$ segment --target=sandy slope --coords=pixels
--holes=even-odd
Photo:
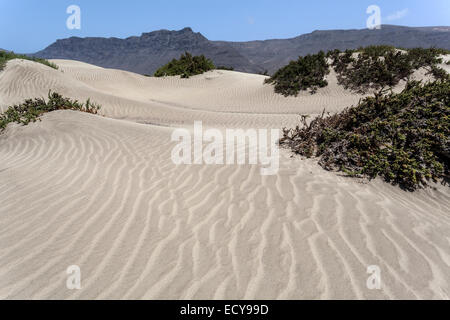
[[[298,121],[298,114],[319,114],[325,109],[329,111],[337,111],[346,106],[357,103],[360,97],[349,93],[337,86],[335,77],[331,77],[329,86],[316,95],[305,93],[296,98],[286,98],[273,92],[273,87],[263,84],[264,76],[227,71],[214,71],[185,80],[178,77],[161,78],[151,78],[124,71],[105,69],[75,61],[53,60],[61,67],[58,71],[32,62],[15,60],[8,63],[7,69],[0,74],[0,81],[6,84],[0,87],[0,95],[4,100],[0,107],[3,108],[10,104],[20,102],[27,97],[46,96],[50,89],[65,95],[82,99],[90,98],[102,104],[104,114],[109,117],[147,123],[169,125],[192,124],[194,120],[202,120],[207,124],[225,127],[271,127],[294,126]]]
[[[324,171],[310,160],[291,159],[287,150],[282,150],[279,174],[261,177],[258,166],[175,166],[170,159],[172,128],[159,125],[192,125],[193,120],[202,120],[209,125],[220,127],[277,127],[296,124],[296,113],[319,113],[325,106],[331,111],[341,109],[359,99],[332,85],[315,96],[304,95],[287,99],[273,94],[269,87],[262,85],[263,77],[232,72],[216,71],[187,80],[148,78],[122,71],[108,70],[73,61],[56,61],[62,68],[58,71],[27,61],[11,61],[0,75],[0,103],[2,107],[25,98],[43,95],[50,89],[81,99],[91,98],[103,105],[104,117],[69,111],[59,111],[45,115],[42,121],[25,127],[10,125],[0,140],[0,298],[151,298],[216,299],[261,298],[302,299],[307,298],[425,298],[446,299],[450,298],[450,195],[446,186],[410,194],[379,181],[367,183]],[[66,288],[66,268],[70,265],[79,265],[82,273],[82,290],[72,291]],[[368,290],[366,285],[368,265],[377,265],[381,268],[382,290]]]

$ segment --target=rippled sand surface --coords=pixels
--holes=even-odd
[[[280,169],[276,176],[261,176],[258,165],[175,165],[171,160],[173,127],[190,127],[196,119],[210,127],[227,128],[278,128],[297,125],[299,114],[319,114],[324,108],[333,113],[359,101],[359,97],[336,87],[334,75],[330,75],[330,86],[321,90],[315,95],[303,94],[296,98],[286,98],[274,94],[271,87],[263,84],[264,76],[227,71],[214,71],[186,80],[177,78],[153,79],[122,71],[105,69],[74,61],[55,60],[61,70],[56,70],[28,61],[12,60],[0,74],[0,108],[33,97],[46,96],[49,89],[80,100],[90,98],[103,106],[101,116],[69,111],[58,111],[43,115],[42,120],[24,127],[12,124],[0,137],[0,299],[348,299],[448,299],[450,295],[450,195],[448,187],[440,186],[410,194],[378,180],[368,183],[325,171],[313,161],[293,158],[287,150],[281,150]],[[77,264],[81,270],[81,290],[68,290],[66,268]],[[369,290],[366,285],[370,265],[380,266],[382,290]]]

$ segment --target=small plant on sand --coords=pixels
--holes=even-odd
[[[294,129],[284,129],[284,137],[279,141],[281,145],[289,147],[294,153],[308,157],[318,157],[320,166],[328,170],[341,171],[351,176],[362,176],[373,178],[381,175],[386,181],[411,191],[424,186],[430,181],[448,180],[450,165],[450,81],[446,79],[423,84],[416,81],[409,82],[404,90],[399,94],[379,92],[373,97],[364,98],[356,107],[348,108],[339,114],[318,117],[308,124],[304,116],[302,124]]]
[[[55,64],[48,61],[48,60],[32,57],[28,57],[30,56],[16,54],[13,52],[0,51],[0,72],[5,66],[7,61],[14,59],[23,59],[37,62],[45,65],[55,69],[59,69],[58,68]]]
[[[12,106],[7,109],[4,113],[0,114],[0,130],[2,131],[6,128],[8,124],[14,122],[20,124],[26,125],[32,122],[36,122],[42,114],[58,110],[73,110],[85,112],[93,114],[97,114],[101,107],[88,99],[85,103],[81,103],[76,100],[72,100],[64,97],[57,93],[49,91],[48,97],[48,101],[42,98],[38,98],[25,100],[22,104]]]
[[[191,76],[201,74],[208,71],[215,69],[215,67],[212,61],[208,59],[203,55],[197,56],[192,56],[189,52],[184,52],[186,53],[181,55],[180,59],[174,59],[168,63],[157,70],[154,75],[155,77],[174,76],[178,75],[182,78],[188,78]]]
[[[300,91],[309,90],[313,95],[317,90],[318,88],[327,86],[328,82],[325,80],[325,76],[329,73],[329,69],[324,52],[320,51],[318,54],[312,55],[308,55],[304,57],[299,57],[297,61],[292,61],[286,66],[280,69],[271,77],[265,80],[265,83],[274,84],[275,88],[275,92],[288,96],[292,95],[297,96]]]

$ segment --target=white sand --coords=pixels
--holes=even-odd
[[[170,159],[172,126],[191,126],[194,120],[201,120],[209,126],[246,128],[294,126],[300,113],[318,114],[323,110],[337,111],[357,102],[360,97],[346,92],[335,85],[336,79],[330,74],[330,85],[315,95],[303,94],[296,98],[287,98],[274,94],[272,88],[262,84],[265,77],[227,71],[215,71],[186,80],[175,78],[153,79],[122,71],[103,69],[79,62],[57,60],[59,71],[32,62],[13,60],[0,75],[0,108],[32,97],[45,96],[50,89],[79,100],[90,99],[103,105],[102,112],[106,117],[70,111],[60,111],[46,114],[41,121],[24,127],[12,124],[0,138],[0,298],[39,299],[135,298],[140,299],[400,299],[450,299],[450,195],[447,187],[436,185],[436,189],[408,193],[378,180],[367,183],[325,171],[312,160],[291,159],[288,150],[282,150],[279,174],[262,177],[258,166],[175,166]],[[66,268],[71,265],[81,266],[82,289],[73,291],[66,288]],[[383,282],[381,290],[368,290],[366,268],[371,265],[379,265]]]

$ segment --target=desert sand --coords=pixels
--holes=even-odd
[[[324,111],[335,112],[358,102],[361,97],[337,87],[335,75],[329,74],[330,85],[314,95],[304,93],[295,98],[287,98],[273,93],[273,87],[263,84],[264,76],[228,71],[214,71],[187,79],[171,78],[150,78],[128,72],[101,68],[75,61],[53,60],[61,69],[55,70],[30,61],[12,60],[0,74],[0,110],[31,97],[46,97],[49,89],[79,100],[91,99],[102,105],[101,116],[65,110],[49,113],[39,121],[26,126],[10,125],[0,138],[0,299],[450,299],[450,196],[448,187],[439,185],[413,193],[405,192],[378,179],[368,182],[325,171],[312,160],[293,158],[288,150],[282,150],[278,175],[261,177],[258,165],[175,165],[171,160],[171,133],[175,127],[189,127],[198,119],[211,128],[276,128],[296,126],[301,114],[318,114]],[[81,269],[81,290],[68,290],[66,268],[77,264]],[[381,290],[367,289],[367,268],[372,265],[380,266]]]

